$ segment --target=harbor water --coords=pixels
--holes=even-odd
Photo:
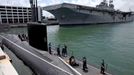
[[[58,44],[60,44],[62,49],[62,47],[65,43],[66,44],[68,48],[69,55],[74,55],[77,59],[82,60],[83,55],[84,56],[87,58],[88,64],[92,65],[98,68],[100,68],[101,60],[104,59],[107,67],[107,71],[114,75],[134,75],[134,22],[129,22],[131,23],[110,24],[91,25],[82,26],[84,25],[78,26],[61,26],[57,25],[53,26],[49,26],[47,27],[48,33],[48,41],[52,43],[53,48],[57,47]],[[3,32],[6,33],[19,34],[28,32],[26,28],[13,28],[8,31],[9,32]]]

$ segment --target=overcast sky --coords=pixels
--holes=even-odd
[[[94,7],[102,1],[103,0],[38,0],[38,5],[41,6],[46,6],[55,4],[64,3],[70,3],[84,5],[89,6],[93,6]],[[134,11],[134,0],[114,0],[115,9],[119,9],[123,11],[129,11],[131,8],[131,11]],[[0,5],[8,5],[17,6],[21,6],[30,7],[29,0],[0,0]]]

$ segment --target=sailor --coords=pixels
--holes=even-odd
[[[65,48],[63,46],[62,51],[62,56],[65,57]]]
[[[101,67],[101,72],[99,73],[104,74],[105,74],[105,65],[104,60],[102,60]]]
[[[29,41],[28,37],[29,36],[25,34],[25,41]]]
[[[57,50],[57,55],[60,56],[61,56],[60,51],[60,45],[58,45]]]
[[[21,37],[22,37],[22,41],[25,41],[25,34],[22,34]]]
[[[51,48],[51,44],[50,42],[48,46],[50,47],[48,47],[49,49],[49,54],[52,54]]]
[[[27,41],[27,37],[26,34],[22,34],[23,41]]]
[[[64,43],[64,51],[66,57],[67,55],[67,47]]]
[[[22,39],[21,34],[18,34],[19,39],[22,41]]]
[[[78,65],[80,64],[76,63],[74,55],[73,57],[72,55],[69,59],[69,64],[72,66],[80,66]]]
[[[69,59],[69,63],[72,67],[75,61],[73,60],[75,60],[74,57],[75,56],[71,56]]]
[[[25,34],[18,34],[18,38],[19,37],[21,41],[25,41]]]
[[[83,70],[84,72],[88,72],[87,62],[86,57],[83,57]]]

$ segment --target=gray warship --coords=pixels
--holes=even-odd
[[[113,0],[109,0],[109,1],[104,0],[98,5],[95,6],[97,7],[92,7],[79,5],[67,3],[58,4],[56,5],[52,5],[44,7],[42,8],[45,10],[53,14],[57,20],[58,20],[60,25],[77,25],[81,24],[79,25],[90,24],[98,24],[113,23],[117,23],[130,22],[134,20],[134,12],[128,11],[130,12],[125,12],[118,10],[116,10],[114,9]]]

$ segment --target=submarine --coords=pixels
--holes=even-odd
[[[23,39],[22,36],[13,34],[4,34],[0,35],[1,39],[2,37],[2,42],[4,46],[5,46],[10,50],[21,60],[36,74],[34,75],[96,75],[100,74],[100,69],[98,69],[92,66],[87,64],[88,68],[89,68],[89,72],[86,72],[82,71],[82,62],[78,60],[75,61],[79,64],[81,65],[77,67],[70,66],[67,62],[68,58],[69,59],[68,57],[64,58],[57,56],[53,54],[49,54],[47,46],[47,40],[46,25],[39,23],[31,22],[33,23],[28,23],[28,37],[27,39]],[[113,75],[111,74],[110,74],[106,72],[107,75]]]
[[[46,27],[47,26],[40,24],[42,25],[38,25],[37,23],[32,23],[32,26],[28,27],[29,28],[28,31],[29,35],[28,33],[29,37],[30,35],[29,40],[28,42],[20,39],[17,35],[13,34],[6,34],[0,35],[0,36],[2,39],[2,41],[3,45],[4,45],[10,50],[20,59],[28,66],[38,75],[73,75],[75,74],[71,71],[67,71],[70,70],[59,58],[60,57],[50,56],[50,55],[47,51],[47,45],[46,47],[44,46],[42,47],[41,45],[45,45],[46,41],[43,41],[45,40],[40,38],[46,38],[45,34],[35,34],[36,33],[38,32],[43,33],[40,31],[44,31]],[[40,51],[44,51],[45,53],[44,55],[39,52]],[[44,30],[42,30],[43,26],[44,28]],[[31,39],[31,37],[34,37],[34,38]],[[78,75],[80,74],[76,74],[74,75]],[[32,34],[29,33],[32,32]],[[42,41],[44,42],[39,42]],[[36,30],[35,28],[36,26]],[[41,29],[39,29],[40,27]],[[36,47],[35,45],[36,43]],[[58,63],[58,67],[57,65]],[[34,35],[33,33],[34,32]],[[63,65],[60,65],[61,64]],[[64,68],[61,68],[62,67]],[[64,69],[65,68],[67,69]]]
[[[52,56],[46,51],[48,51],[47,34],[47,25],[40,22],[41,16],[42,15],[41,12],[38,11],[37,2],[37,0],[30,0],[30,1],[32,12],[31,22],[27,23],[27,31],[28,29],[27,35],[29,37],[24,36],[26,35],[5,34],[0,35],[0,36],[2,39],[2,44],[8,48],[10,50],[21,60],[36,74],[34,75],[82,75],[75,70],[73,70],[67,67],[60,57]]]

